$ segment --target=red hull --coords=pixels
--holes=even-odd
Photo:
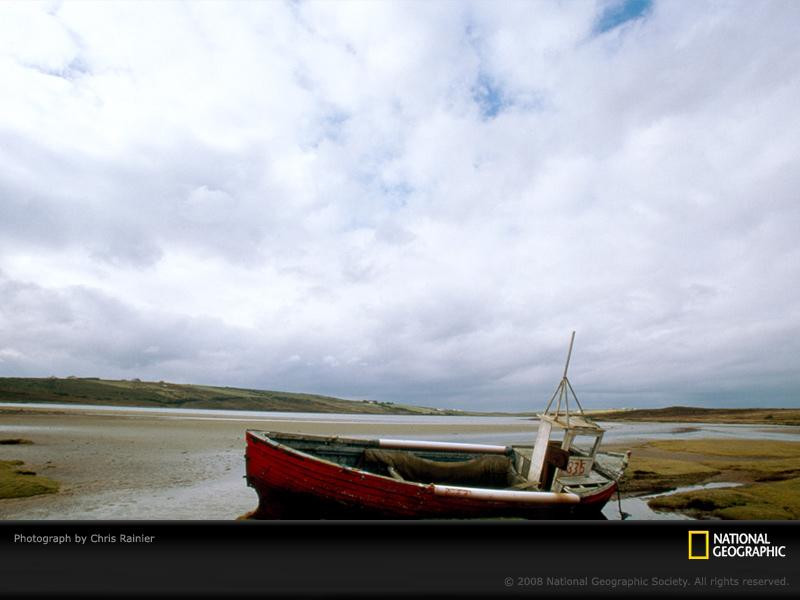
[[[618,488],[614,481],[590,494],[582,496],[577,503],[528,504],[517,501],[484,499],[472,497],[468,494],[442,495],[438,486],[401,481],[329,462],[294,450],[248,431],[246,456],[248,484],[259,494],[259,507],[251,517],[269,519],[422,519],[515,517],[528,518],[594,518]]]

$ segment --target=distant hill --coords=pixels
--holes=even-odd
[[[631,421],[724,423],[792,425],[800,425],[800,408],[708,408],[677,406],[663,408],[649,409],[633,409],[602,411],[593,411],[592,416],[595,420],[606,421],[612,420]]]
[[[0,378],[0,402],[80,404],[169,408],[185,408],[328,413],[432,415],[459,415],[476,414],[463,411],[440,409],[366,400],[356,401],[310,394],[210,386],[177,384],[162,382],[146,382],[135,380],[107,380],[96,378],[52,378]]]

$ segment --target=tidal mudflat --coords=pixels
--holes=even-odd
[[[498,439],[522,433],[526,439],[534,440],[537,423],[522,419],[455,417],[428,417],[279,413],[239,413],[235,411],[174,410],[85,407],[0,406],[0,439],[23,438],[33,443],[0,446],[0,460],[23,460],[25,469],[58,482],[61,490],[56,494],[0,499],[0,519],[233,519],[255,508],[258,496],[244,483],[244,431],[249,428],[299,433],[360,436],[431,437],[493,435]]]
[[[257,503],[256,493],[244,484],[244,431],[249,428],[297,433],[415,438],[510,444],[533,444],[538,422],[524,417],[480,417],[282,413],[266,413],[237,411],[23,405],[0,404],[0,439],[24,439],[32,443],[0,445],[0,461],[24,461],[17,467],[58,483],[58,493],[0,499],[0,519],[233,519],[253,509]],[[605,440],[619,447],[631,447],[644,460],[646,443],[665,441],[685,442],[711,437],[726,441],[756,438],[764,448],[774,442],[800,442],[800,428],[779,426],[647,423],[609,423]],[[678,513],[654,513],[645,508],[632,518],[664,518]],[[632,488],[626,494],[643,494],[659,491],[659,486]],[[615,503],[608,503],[607,518],[620,518]],[[675,487],[705,480],[701,479],[675,481]],[[793,455],[785,460],[798,462]],[[633,503],[646,504],[636,498]]]

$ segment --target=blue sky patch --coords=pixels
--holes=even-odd
[[[481,116],[485,119],[490,119],[495,117],[508,104],[504,97],[502,90],[490,77],[485,74],[480,74],[476,83],[473,89],[473,98],[480,110]]]
[[[606,32],[619,26],[626,22],[643,17],[652,9],[652,0],[621,0],[610,4],[605,8],[596,21],[594,28],[594,32],[598,34]]]

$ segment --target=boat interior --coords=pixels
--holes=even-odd
[[[315,436],[271,432],[264,434],[270,439],[288,447],[330,462],[403,481],[426,484],[430,483],[494,489],[539,490],[551,490],[556,473],[567,468],[571,456],[586,456],[588,451],[576,446],[567,451],[560,449],[560,440],[551,440],[548,444],[543,469],[537,482],[529,481],[526,476],[530,465],[532,446],[508,446],[504,454],[431,449],[382,449],[378,440]],[[591,473],[584,478],[592,487],[612,480],[616,467],[612,464],[604,468],[601,456],[614,462],[619,460],[617,455],[597,453]]]

